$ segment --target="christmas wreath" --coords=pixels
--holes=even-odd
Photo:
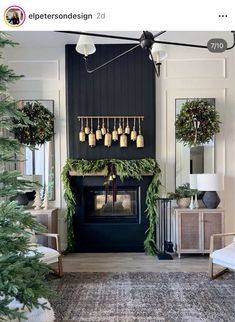
[[[215,106],[211,105],[207,100],[196,100],[188,101],[183,104],[180,113],[176,115],[176,120],[175,124],[176,132],[176,140],[181,142],[185,145],[194,146],[207,143],[212,139],[215,134],[220,132],[220,126],[219,113],[216,111]]]
[[[29,121],[28,124],[22,117],[21,124],[23,123],[24,127],[17,127],[17,123],[15,120],[16,126],[14,129],[14,133],[16,138],[20,141],[20,143],[33,146],[37,145],[41,145],[48,141],[52,139],[54,132],[54,114],[51,112],[40,103],[36,101],[32,102],[27,102],[20,110],[23,115],[27,117]]]

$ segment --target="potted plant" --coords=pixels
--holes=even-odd
[[[189,206],[190,202],[190,198],[197,193],[197,190],[193,189],[191,189],[189,183],[186,183],[181,185],[176,188],[175,192],[169,192],[168,194],[169,198],[175,199],[177,203],[177,205],[181,208],[186,208]]]

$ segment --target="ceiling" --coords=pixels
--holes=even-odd
[[[79,35],[68,34],[59,32],[49,31],[11,31],[7,32],[12,38],[12,39],[20,44],[20,46],[29,47],[48,47],[60,47],[66,44],[73,44],[77,43]],[[226,31],[217,31],[213,32],[205,31],[169,31],[163,35],[159,37],[159,40],[165,40],[175,42],[184,42],[202,45],[206,45],[209,39],[214,38],[221,38],[225,39],[228,43],[228,45],[232,44],[232,36],[230,32]],[[137,38],[139,38],[142,32],[143,31],[125,31],[127,32],[119,31],[108,31],[98,32],[94,31],[94,33],[100,33],[114,35],[127,36]],[[93,37],[93,39],[96,44],[109,43],[130,43],[130,41],[126,41],[106,38]],[[150,31],[155,34],[159,31]]]

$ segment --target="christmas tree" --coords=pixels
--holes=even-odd
[[[33,206],[35,210],[39,210],[40,209],[42,204],[40,196],[40,194],[39,190],[36,190],[36,192],[33,205],[31,206]]]
[[[15,120],[19,120],[17,126],[27,124],[27,118],[23,117],[21,112],[17,110],[16,102],[11,98],[8,92],[8,84],[20,78],[5,64],[0,64],[0,320],[7,318],[10,319],[18,318],[19,320],[24,318],[24,313],[16,309],[10,309],[9,304],[14,298],[25,306],[28,310],[39,307],[46,308],[44,304],[39,303],[39,297],[45,297],[48,293],[44,283],[45,276],[48,272],[48,267],[40,261],[41,254],[36,254],[27,258],[25,254],[29,251],[31,232],[35,230],[40,231],[44,230],[43,226],[36,222],[24,208],[13,201],[10,201],[9,198],[16,195],[17,191],[28,187],[32,184],[21,178],[21,174],[16,171],[9,171],[11,162],[17,162],[16,156],[20,149],[20,145],[18,141],[12,137],[11,131],[15,128]],[[0,32],[0,49],[7,45],[14,46],[17,45],[7,38],[4,34]],[[1,61],[3,61],[1,54],[0,56]]]

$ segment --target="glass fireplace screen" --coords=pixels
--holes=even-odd
[[[138,204],[139,200],[138,196],[139,192],[139,187],[117,187],[116,202],[113,203],[113,199],[112,190],[109,190],[107,196],[107,203],[106,200],[106,193],[103,187],[85,187],[85,196],[84,200],[85,204],[85,217],[90,221],[100,221],[101,219],[110,221],[115,220],[115,218],[129,219],[132,221],[136,221],[138,218],[138,210],[139,206]]]

